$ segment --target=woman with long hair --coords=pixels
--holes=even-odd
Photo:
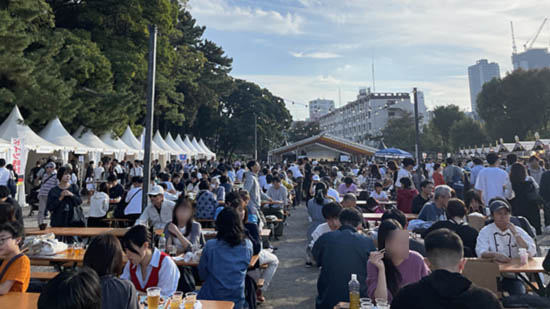
[[[511,166],[509,178],[514,192],[514,198],[510,200],[513,216],[522,216],[528,219],[529,222],[535,227],[537,235],[541,235],[541,224],[539,206],[543,204],[543,200],[538,193],[538,186],[535,180],[530,176],[528,176],[527,171],[524,165],[520,163],[515,163]]]
[[[228,207],[221,211],[216,219],[217,234],[215,239],[208,240],[202,252],[202,255],[198,266],[200,277],[204,281],[198,295],[198,299],[213,300],[220,300],[231,301],[235,303],[235,309],[242,309],[245,305],[245,276],[253,254],[252,242],[245,236],[243,225],[240,216],[234,208]]]
[[[308,213],[310,220],[310,224],[307,233],[307,240],[306,244],[310,243],[312,239],[312,235],[313,231],[317,228],[317,226],[325,222],[324,217],[322,213],[322,206],[332,201],[327,197],[327,186],[322,182],[318,182],[315,187],[315,196],[307,202]],[[311,262],[312,258],[309,246],[306,246],[306,265],[311,267],[312,263]]]
[[[387,219],[382,222],[379,227],[377,239],[378,245],[378,251],[371,252],[367,266],[367,276],[368,296],[372,299],[384,299],[390,302],[394,296],[398,294],[399,289],[408,284],[416,282],[429,273],[428,268],[424,262],[423,258],[419,253],[409,250],[409,236],[407,231],[403,229],[400,223],[393,219]]]
[[[167,224],[164,231],[167,242],[167,247],[174,245],[178,254],[187,252],[192,250],[193,247],[204,243],[201,230],[201,225],[193,219],[194,215],[194,211],[193,202],[187,197],[182,195],[177,201],[173,211],[172,222]]]

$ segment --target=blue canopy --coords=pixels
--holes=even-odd
[[[413,156],[409,153],[403,150],[396,148],[385,148],[387,149],[382,149],[376,152],[374,156],[381,157],[401,158],[409,157]]]

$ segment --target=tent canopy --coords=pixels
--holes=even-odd
[[[188,147],[182,139],[180,134],[178,134],[175,141],[180,147],[181,148],[186,151],[186,153],[190,155],[191,156],[196,156],[196,152]]]
[[[199,140],[199,144],[209,155],[210,153],[210,156],[215,158],[216,156],[216,154],[211,151],[204,143],[203,139],[202,138]]]
[[[43,138],[48,141],[55,144],[60,145],[66,150],[73,151],[78,154],[84,154],[96,150],[85,145],[76,140],[74,137],[72,137],[64,127],[58,117],[54,118],[46,126],[39,134]]]
[[[161,135],[159,131],[157,130],[153,138],[153,140],[156,144],[167,152],[173,155],[176,155],[180,153],[181,151],[173,148],[169,145],[164,140]]]
[[[122,150],[116,149],[105,143],[90,130],[85,128],[86,127],[81,126],[73,135],[79,142],[91,148],[99,149],[104,154],[113,154]]]
[[[140,151],[137,149],[135,149],[129,146],[120,139],[111,131],[111,132],[104,133],[100,138],[104,143],[112,147],[113,148],[123,150],[128,154],[136,154]]]
[[[185,145],[190,149],[197,155],[203,155],[201,150],[195,148],[194,146],[191,142],[188,136],[186,136],[184,142]]]
[[[25,147],[35,150],[39,153],[50,153],[56,150],[62,149],[62,147],[56,144],[49,142],[38,135],[28,126],[24,124],[24,120],[17,106],[15,106],[6,119],[0,126],[0,137],[10,143],[12,138],[23,138]]]
[[[387,149],[382,149],[376,152],[374,156],[380,157],[399,158],[413,157],[410,153],[400,149],[396,148],[385,148]]]
[[[158,145],[155,142],[153,138],[151,141],[151,152],[154,153],[163,154],[167,153],[167,151],[163,149]],[[140,137],[142,148],[143,149],[145,150],[145,130],[144,128]]]
[[[165,141],[169,146],[178,151],[178,154],[184,154],[189,155],[188,152],[183,149],[177,144],[169,132],[166,136]]]
[[[127,127],[124,133],[121,137],[121,140],[128,146],[133,149],[141,150],[142,149],[142,145],[141,143],[135,136],[132,132],[129,125]]]

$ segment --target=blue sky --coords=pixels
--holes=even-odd
[[[484,58],[499,63],[502,77],[512,69],[511,58],[512,44],[509,21],[513,21],[518,49],[533,36],[546,14],[550,14],[550,1],[522,0],[486,0],[482,1],[452,0],[222,0],[190,0],[191,12],[200,25],[207,26],[205,37],[221,45],[234,62],[232,76],[255,82],[287,100],[287,106],[295,119],[304,119],[307,115],[306,103],[315,98],[334,99],[337,105],[339,88],[342,104],[354,100],[360,87],[372,87],[371,63],[374,58],[377,92],[410,92],[414,86],[425,92],[425,104],[430,108],[440,105],[456,104],[466,111],[470,109],[467,67]],[[534,47],[547,47],[550,43],[550,23],[547,23]],[[292,101],[302,103],[292,105]]]

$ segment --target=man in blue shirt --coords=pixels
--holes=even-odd
[[[435,188],[434,193],[434,202],[425,204],[419,214],[418,219],[428,222],[434,222],[443,220],[447,220],[445,213],[449,199],[451,198],[451,188],[446,185],[440,185]]]
[[[357,209],[343,209],[339,216],[341,227],[337,230],[323,234],[315,243],[312,252],[317,264],[321,269],[317,284],[318,294],[316,301],[316,308],[320,309],[327,308],[333,308],[338,302],[345,301],[349,301],[348,283],[352,274],[357,274],[357,280],[361,283],[360,293],[361,297],[367,297],[367,288],[366,284],[367,270],[366,266],[370,252],[376,250],[374,244],[373,240],[358,232],[362,227],[362,215]]]

